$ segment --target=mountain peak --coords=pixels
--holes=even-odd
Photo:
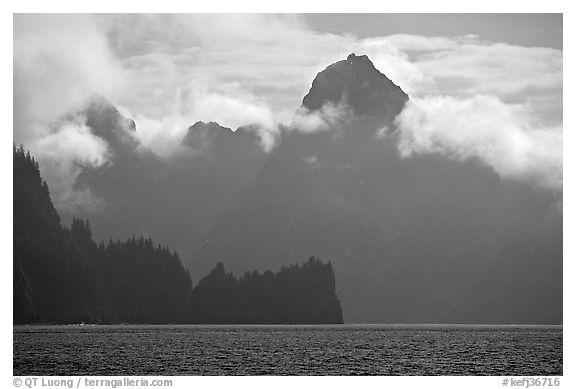
[[[358,60],[362,61],[366,61],[373,65],[367,55],[362,55],[358,56],[354,53],[352,53],[348,55],[347,60],[349,62]]]
[[[221,153],[237,153],[246,152],[253,149],[260,150],[260,140],[255,129],[251,126],[244,126],[240,127],[235,131],[230,128],[225,127],[214,121],[206,122],[198,121],[189,127],[186,134],[182,140],[181,145],[196,150],[200,150]]]
[[[350,106],[356,115],[384,118],[390,120],[400,112],[408,98],[401,88],[395,84],[377,69],[367,55],[358,55],[352,53],[344,60],[338,61],[319,73],[314,80],[308,94],[304,97],[302,106],[310,111],[320,110],[327,103],[337,104],[344,102]]]
[[[186,134],[181,142],[182,145],[194,148],[204,147],[220,139],[225,139],[233,135],[234,133],[230,128],[224,127],[218,123],[213,121],[208,122],[198,121],[189,127]]]
[[[188,128],[188,132],[197,130],[201,130],[222,131],[228,133],[234,132],[229,128],[221,126],[219,123],[213,121],[207,122],[202,121],[198,121]]]
[[[86,125],[90,128],[93,134],[107,142],[111,148],[116,153],[131,152],[138,147],[140,143],[136,136],[136,126],[134,120],[125,116],[108,100],[103,96],[95,94],[88,98],[78,112],[84,116]]]

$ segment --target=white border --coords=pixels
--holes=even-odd
[[[4,152],[0,153],[0,171],[6,184],[0,192],[2,197],[1,246],[4,254],[1,259],[1,301],[4,314],[2,320],[0,364],[1,374],[0,387],[12,387],[12,263],[10,259],[12,255],[12,160],[10,156],[12,119],[12,75],[12,63],[9,59],[12,48],[12,12],[149,12],[240,12],[379,12],[394,13],[489,12],[564,13],[564,69],[574,69],[573,52],[570,38],[575,36],[572,2],[559,0],[521,1],[484,0],[476,3],[451,0],[387,1],[359,0],[344,2],[328,1],[292,0],[279,5],[271,1],[253,0],[231,1],[213,0],[205,4],[195,1],[169,0],[156,1],[146,0],[127,2],[116,0],[103,0],[89,3],[67,0],[33,1],[28,0],[3,2],[0,24],[2,48],[5,53],[2,63],[1,117],[3,118],[0,144]],[[322,385],[341,386],[359,385],[367,387],[406,387],[477,388],[501,388],[502,379],[498,377],[361,377],[357,378],[335,377],[319,378],[309,377],[287,378],[255,377],[238,378],[234,377],[174,377],[175,388],[210,385],[223,385],[244,388],[262,387],[291,388],[295,386],[316,387]],[[561,380],[561,387],[575,387],[574,370],[574,319],[572,303],[574,284],[571,279],[574,274],[573,262],[576,258],[574,251],[574,184],[573,180],[574,162],[574,108],[564,111],[564,143],[566,152],[564,162],[564,235],[564,375]],[[573,74],[569,71],[564,73],[564,102],[573,103]]]

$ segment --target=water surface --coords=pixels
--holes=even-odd
[[[562,375],[562,326],[481,326],[459,325],[416,325],[262,326],[211,326],[199,325],[123,326],[13,326],[13,375],[306,375]]]

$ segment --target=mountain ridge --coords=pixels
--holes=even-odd
[[[223,131],[224,136],[208,148],[209,152],[181,156],[177,161],[160,161],[158,166],[150,164],[146,176],[136,164],[124,171],[113,165],[99,175],[115,179],[83,180],[87,188],[98,190],[109,186],[110,211],[89,215],[97,235],[135,233],[151,236],[176,248],[193,274],[207,274],[222,257],[228,259],[227,267],[236,273],[246,269],[276,269],[304,256],[314,255],[331,261],[337,275],[336,285],[348,322],[460,322],[483,323],[517,322],[530,323],[559,323],[562,319],[562,216],[549,211],[555,199],[524,184],[501,179],[494,170],[473,160],[455,161],[436,155],[421,155],[405,158],[399,155],[394,119],[409,98],[404,92],[374,67],[367,57],[353,55],[320,71],[302,103],[303,114],[322,114],[323,105],[347,105],[354,112],[347,120],[330,123],[325,129],[309,132],[283,127],[279,144],[266,154],[252,137],[245,143],[239,141],[239,130]],[[513,279],[517,292],[507,295],[509,279]],[[521,303],[530,299],[532,308]],[[383,135],[377,131],[389,128]]]

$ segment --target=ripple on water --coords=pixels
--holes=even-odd
[[[357,375],[562,375],[562,327],[518,326],[446,326],[354,325],[350,326],[60,326],[16,326],[13,331],[14,343],[13,375]]]

